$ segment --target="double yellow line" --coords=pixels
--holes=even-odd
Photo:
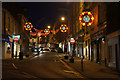
[[[80,78],[84,78],[80,73],[76,72],[75,71],[72,67],[68,66],[62,59],[63,58],[59,58],[60,62],[62,62],[66,68],[67,68],[71,71],[64,70],[64,72],[67,72],[75,74],[76,76]]]

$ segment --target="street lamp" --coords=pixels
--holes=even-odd
[[[64,21],[65,19],[65,17],[61,17],[61,20]]]
[[[48,28],[49,30],[51,26],[48,26]]]

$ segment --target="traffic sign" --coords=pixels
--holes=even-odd
[[[19,41],[20,39],[20,35],[14,35],[13,38],[14,41]]]
[[[74,44],[75,42],[74,38],[71,38],[70,43]]]

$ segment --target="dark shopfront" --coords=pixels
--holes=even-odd
[[[91,35],[91,61],[102,64],[103,65],[107,64],[106,63],[105,52],[105,39],[104,30],[105,29],[101,30]]]

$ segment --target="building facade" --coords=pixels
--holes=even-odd
[[[84,56],[84,59],[92,61],[104,65],[115,68],[116,69],[120,70],[119,67],[120,69],[119,54],[120,56],[119,47],[119,32],[120,28],[118,27],[119,25],[118,19],[119,20],[117,16],[119,13],[118,9],[120,5],[118,4],[120,3],[116,3],[94,2],[86,2],[74,3],[74,1],[71,5],[71,7],[69,10],[69,19],[68,23],[70,27],[70,33],[68,37],[68,41],[70,41],[70,38],[73,37],[76,41],[75,46],[76,48],[74,53],[76,57]],[[92,14],[94,18],[94,20],[91,26],[82,26],[79,20],[80,13],[81,15],[83,11],[90,11]],[[74,48],[70,48],[71,46],[69,47],[67,47],[71,50]],[[67,51],[70,52],[72,55],[72,51]],[[79,56],[78,55],[79,53]]]
[[[4,3],[3,5],[2,12],[2,59],[17,58],[19,57],[19,52],[24,51],[25,51],[24,53],[25,55],[28,50],[27,48],[30,48],[26,46],[29,46],[29,37],[28,32],[27,34],[24,30],[24,24],[26,20],[24,16],[25,15],[17,12],[13,9],[11,11],[12,6],[8,5],[8,3]],[[13,40],[16,38],[16,39],[20,38],[19,39],[18,41]],[[25,38],[28,39],[25,43]]]

